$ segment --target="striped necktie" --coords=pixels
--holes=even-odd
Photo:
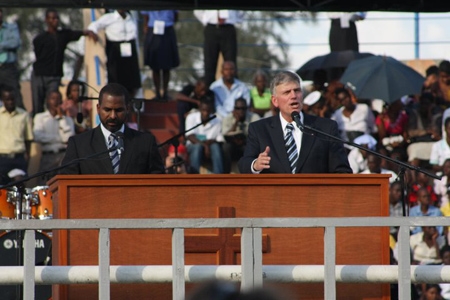
[[[297,148],[293,134],[294,127],[292,124],[288,124],[286,127],[285,144],[288,157],[292,173],[293,174],[295,174],[296,170],[296,166],[298,159],[298,155]]]
[[[113,150],[114,151],[109,152],[113,169],[114,174],[117,174],[119,170],[120,160],[120,158],[119,153],[117,149]],[[111,133],[108,139],[108,149],[119,146],[118,145],[118,140],[116,135]]]

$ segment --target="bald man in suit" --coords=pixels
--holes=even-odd
[[[243,156],[238,163],[240,173],[347,173],[351,174],[352,170],[349,165],[346,152],[342,144],[324,136],[319,138],[317,133],[305,132],[300,131],[291,116],[292,112],[298,112],[302,123],[339,138],[337,125],[335,121],[301,113],[303,103],[301,87],[301,80],[297,74],[287,71],[280,71],[273,79],[271,83],[272,103],[281,112],[272,117],[259,120],[250,124],[246,147]],[[295,160],[292,167],[288,156],[284,138],[288,124],[292,124],[294,129],[292,133],[295,141],[296,151]]]
[[[120,154],[119,165],[117,174],[155,174],[165,173],[163,161],[159,153],[155,138],[151,133],[147,133],[141,132],[131,129],[125,125],[129,108],[129,96],[127,91],[122,85],[115,83],[111,83],[102,88],[99,95],[99,101],[97,108],[101,124],[93,129],[70,138],[64,159],[63,158],[62,165],[68,164],[74,160],[81,159],[81,161],[61,169],[60,174],[115,174],[112,161],[108,152],[108,138],[112,134],[120,135],[123,140],[123,146],[124,150]],[[96,154],[97,152],[100,156],[85,160],[82,159]]]

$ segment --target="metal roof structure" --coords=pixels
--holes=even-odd
[[[375,11],[408,12],[450,12],[450,1],[434,0],[378,0],[366,1],[344,0],[242,0],[167,0],[160,1],[150,0],[38,0],[0,0],[0,7],[53,8],[121,8],[139,10],[149,9],[153,10],[164,9],[192,10],[195,9],[227,9],[250,10],[279,11],[310,11],[314,12],[325,11]]]

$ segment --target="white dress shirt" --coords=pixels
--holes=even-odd
[[[88,29],[96,33],[100,30],[104,29],[106,36],[108,40],[113,42],[128,41],[136,39],[137,35],[137,26],[135,22],[132,18],[129,13],[126,13],[126,18],[123,20],[122,16],[116,11],[109,13],[105,14],[95,21],[88,25]]]
[[[73,119],[67,116],[57,117],[52,116],[49,111],[47,111],[40,113],[36,114],[33,121],[34,125],[34,140],[42,144],[42,151],[51,151],[56,153],[61,150],[66,148],[68,140],[71,136],[75,135],[74,123]]]
[[[194,14],[196,17],[203,25],[212,24],[216,25],[219,18],[224,19],[225,23],[223,24],[229,24],[233,25],[238,23],[242,23],[244,13],[242,11],[230,10],[194,10]]]

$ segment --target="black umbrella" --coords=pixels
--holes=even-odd
[[[381,99],[386,102],[391,103],[405,95],[420,94],[425,78],[413,69],[401,62],[389,56],[374,56],[357,60],[350,63],[339,81],[350,87],[358,98],[367,99]]]
[[[328,79],[335,79],[340,77],[348,64],[354,60],[372,56],[374,55],[370,53],[362,53],[351,50],[346,50],[344,51],[335,51],[325,55],[318,56],[313,58],[308,61],[296,71],[299,76],[304,80],[313,80],[316,72],[319,70],[323,70],[328,75]],[[335,73],[336,78],[332,78]]]

